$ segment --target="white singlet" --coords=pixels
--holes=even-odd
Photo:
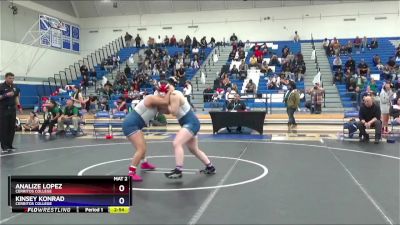
[[[149,121],[154,119],[154,118],[157,113],[157,108],[149,108],[145,106],[144,102],[146,99],[146,97],[136,105],[134,109],[142,118],[146,124],[149,124]]]
[[[176,117],[178,120],[187,114],[191,109],[191,107],[187,100],[183,95],[182,92],[178,91],[174,91],[180,94],[183,98],[184,100],[184,104],[179,106],[179,109],[178,109]]]

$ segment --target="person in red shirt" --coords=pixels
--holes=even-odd
[[[124,97],[119,97],[117,101],[115,102],[114,103],[115,107],[116,107],[113,111],[113,113],[118,112],[123,112],[127,113],[128,111],[125,99]]]
[[[258,46],[257,48],[256,46],[254,55],[256,56],[258,64],[259,63],[261,63],[263,59],[263,53]]]
[[[362,41],[359,37],[358,35],[354,41],[354,47],[356,48],[360,48],[360,47],[362,43]]]
[[[170,46],[176,46],[176,39],[174,34],[170,39]]]

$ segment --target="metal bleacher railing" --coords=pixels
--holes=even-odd
[[[312,33],[311,35],[311,43],[313,51],[313,52],[315,59],[315,63],[316,69],[319,73],[320,71],[320,66],[319,68],[318,58],[316,52],[315,44]],[[323,106],[325,109],[326,105],[326,100],[325,91],[324,93],[323,100],[324,106]],[[324,83],[322,81],[322,75],[321,73],[320,79],[320,83],[322,88],[324,87]]]
[[[48,77],[48,79],[42,81],[42,91],[41,96],[48,96],[56,90],[61,87],[63,87],[68,84],[79,84],[81,76],[80,71],[80,67],[85,64],[89,70],[96,69],[96,66],[100,65],[103,60],[108,58],[109,56],[116,55],[121,49],[125,47],[124,41],[122,36],[93,52],[88,55],[74,64],[69,66],[62,71],[58,73],[53,75],[53,77]]]

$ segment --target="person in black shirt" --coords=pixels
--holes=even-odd
[[[13,84],[14,80],[14,73],[5,73],[5,82],[0,85],[0,140],[2,152],[7,152],[16,149],[12,146],[15,133],[16,115],[16,109],[18,108],[19,112],[22,113],[22,108],[19,101],[19,96],[20,90]]]
[[[230,38],[230,40],[231,44],[236,42],[238,39],[236,35],[235,34],[234,32]]]
[[[351,73],[355,73],[355,66],[356,68],[355,63],[355,59],[354,61],[350,55],[347,61],[346,60],[345,66],[346,70],[349,69],[350,69]]]
[[[361,76],[369,76],[370,72],[370,70],[364,59],[361,59],[361,62],[358,64],[357,71],[358,69],[357,74],[359,74]]]
[[[44,121],[41,127],[37,133],[38,134],[42,135],[45,129],[48,127],[48,132],[45,133],[46,136],[50,136],[51,135],[53,131],[53,127],[57,124],[58,120],[61,115],[61,110],[58,106],[56,102],[54,100],[50,100],[50,101],[46,107],[46,111],[44,114]]]
[[[138,33],[135,39],[136,47],[136,48],[140,48],[141,39]]]
[[[227,107],[228,111],[233,111],[231,110],[238,111],[244,111],[246,110],[246,106],[244,102],[240,100],[240,96],[239,94],[235,94],[233,100],[231,100]],[[242,131],[242,127],[240,125],[236,130],[237,132],[241,132]],[[230,128],[228,126],[226,131],[231,132]]]
[[[125,39],[126,47],[130,47],[131,45],[132,35],[130,35],[127,31],[126,34],[124,38]]]
[[[380,139],[381,139],[381,129],[382,125],[381,118],[381,113],[380,106],[374,103],[374,101],[371,96],[367,96],[364,98],[364,102],[361,107],[359,113],[359,117],[358,128],[360,131],[360,142],[368,142],[369,140],[369,136],[366,132],[365,129],[375,128],[375,144],[378,144]]]

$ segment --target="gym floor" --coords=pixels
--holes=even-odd
[[[400,224],[400,201],[399,192],[400,163],[399,144],[382,143],[378,145],[334,140],[306,141],[275,141],[267,136],[253,135],[210,135],[200,135],[200,146],[209,156],[218,171],[215,175],[206,175],[198,173],[203,167],[199,161],[188,153],[185,161],[183,178],[179,180],[168,180],[162,173],[174,167],[172,145],[173,135],[162,136],[162,138],[148,138],[148,149],[149,161],[158,166],[157,170],[149,172],[139,171],[145,181],[133,184],[133,205],[129,214],[114,215],[108,214],[12,214],[7,204],[7,175],[126,175],[133,149],[125,139],[106,140],[100,139],[57,137],[44,137],[33,135],[17,134],[14,142],[18,150],[1,156],[1,224],[279,224]]]

